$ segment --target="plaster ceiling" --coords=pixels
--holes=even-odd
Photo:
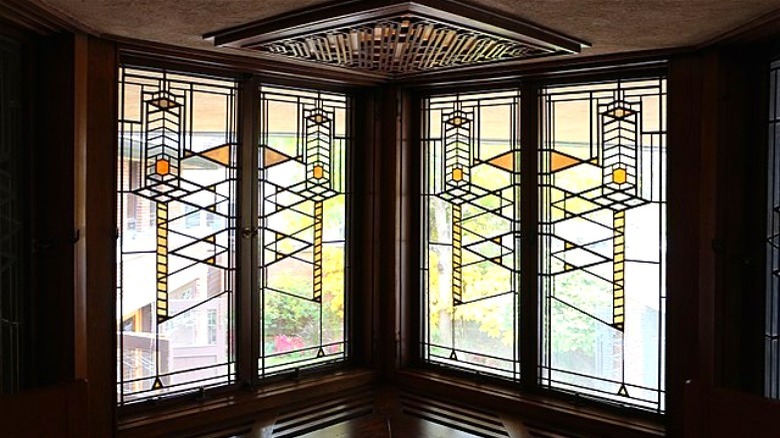
[[[780,8],[780,0],[471,0],[472,3],[510,14],[591,43],[592,47],[584,49],[578,56],[587,56],[689,46],[699,44]],[[229,48],[215,48],[211,41],[202,39],[203,34],[326,2],[320,0],[55,0],[35,0],[61,12],[99,33],[212,51],[238,53],[248,56],[263,56]]]

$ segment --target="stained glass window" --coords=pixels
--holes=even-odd
[[[768,235],[767,256],[766,300],[765,345],[766,368],[765,373],[765,395],[772,398],[780,398],[780,61],[774,61],[770,67],[770,80],[768,146],[768,180],[767,231]]]
[[[515,90],[484,94],[462,94],[430,97],[424,100],[422,145],[423,163],[421,210],[423,315],[422,357],[429,362],[510,379],[519,379],[518,315],[520,270],[519,234],[520,216],[519,92]]]
[[[314,91],[262,86],[261,91],[261,132],[259,158],[259,182],[258,249],[259,281],[263,320],[260,328],[262,344],[258,366],[259,374],[264,376],[345,359],[348,351],[345,320],[346,282],[348,277],[347,250],[347,211],[349,206],[347,152],[349,144],[349,100],[346,95]]]
[[[542,93],[543,132],[539,167],[540,199],[539,226],[541,309],[541,360],[540,377],[542,386],[660,412],[664,410],[664,380],[666,209],[665,185],[666,173],[666,83],[662,78],[642,81],[620,81],[585,85],[548,87]]]
[[[231,382],[234,378],[234,304],[235,274],[236,116],[237,87],[234,81],[178,74],[162,71],[121,67],[119,74],[118,222],[119,226],[117,292],[118,402],[124,404],[153,397],[166,396]],[[200,220],[206,216],[212,219],[208,222]]]

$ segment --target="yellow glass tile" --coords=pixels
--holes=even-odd
[[[623,184],[627,182],[627,173],[625,169],[619,168],[613,171],[612,175],[612,179],[614,183],[619,184]]]
[[[463,179],[463,170],[460,168],[454,168],[452,172],[452,180],[457,181],[462,181]]]

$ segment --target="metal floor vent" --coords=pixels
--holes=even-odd
[[[418,417],[441,425],[482,437],[491,438],[501,438],[510,437],[501,420],[496,414],[448,402],[446,403],[425,397],[422,397],[405,392],[401,392],[400,396],[402,412],[407,415]]]
[[[295,437],[349,420],[372,414],[374,410],[374,395],[372,391],[364,391],[337,398],[331,401],[307,406],[303,408],[280,414],[273,428],[273,438],[284,438]]]

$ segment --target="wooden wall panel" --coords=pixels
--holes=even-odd
[[[702,211],[699,198],[702,172],[702,140],[701,135],[702,89],[701,80],[703,72],[702,56],[696,55],[675,58],[671,63],[669,77],[668,128],[668,207],[667,290],[668,296],[666,385],[667,431],[670,436],[681,436],[682,430],[685,380],[698,379],[699,337],[698,329],[699,281],[697,270],[700,260],[700,228],[699,219]]]
[[[77,271],[83,273],[83,278],[77,279],[78,291],[85,303],[87,324],[85,332],[87,350],[81,352],[89,387],[88,405],[90,437],[112,437],[114,430],[115,391],[114,385],[116,374],[115,272],[116,218],[116,185],[115,170],[116,162],[117,78],[116,49],[113,43],[91,37],[80,42],[86,44],[86,50],[77,51],[83,56],[76,60],[86,69],[87,80],[77,92],[80,96],[79,102],[84,106],[83,111],[76,113],[85,115],[83,139],[75,155],[81,159],[77,184],[86,190],[78,197],[77,214],[85,221],[80,238],[84,240],[76,255]]]
[[[31,142],[27,165],[30,193],[29,202],[31,222],[32,252],[30,277],[33,330],[31,338],[34,354],[32,362],[35,387],[47,386],[72,379],[74,374],[73,313],[67,309],[73,309],[73,241],[75,237],[73,218],[73,191],[70,183],[73,179],[73,34],[59,34],[49,37],[37,39],[34,48],[33,73],[28,77],[34,80],[31,96],[33,120],[27,135]]]

